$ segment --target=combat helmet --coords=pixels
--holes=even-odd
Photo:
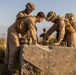
[[[67,13],[66,15],[65,13],[65,18],[67,18],[71,21],[75,20],[75,16],[71,13]]]
[[[32,10],[32,11],[35,10],[35,5],[31,2],[30,2],[26,4],[26,8]]]
[[[46,21],[52,21],[53,22],[56,18],[57,16],[55,12],[53,11],[51,11],[47,14]]]

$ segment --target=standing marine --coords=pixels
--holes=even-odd
[[[14,65],[14,61],[15,55],[19,50],[20,45],[19,40],[19,35],[17,34],[21,34],[21,36],[24,36],[26,33],[27,35],[29,30],[30,36],[32,39],[32,40],[31,44],[36,45],[37,43],[37,35],[36,37],[37,33],[36,34],[37,30],[36,27],[37,29],[36,25],[37,21],[38,23],[42,22],[45,17],[45,14],[43,12],[39,12],[36,16],[30,16],[20,19],[19,21],[23,22],[21,23],[20,24],[20,25],[16,22],[11,25],[8,29],[7,40],[7,47],[6,52],[9,52],[7,56],[8,56],[7,60],[8,58],[8,62],[6,59],[6,64],[8,64],[7,67],[8,65],[8,70],[10,70],[11,71]]]

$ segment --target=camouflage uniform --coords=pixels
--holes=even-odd
[[[75,41],[76,41],[75,37],[76,38],[76,23],[75,23],[75,16],[72,13],[68,13],[65,15],[65,18],[68,20],[67,22],[69,22],[73,28],[73,29],[70,30],[74,31],[72,34],[69,34],[66,32],[64,39],[65,41],[67,41],[67,45],[72,47],[76,47],[76,44]],[[73,29],[75,29],[73,30]],[[69,29],[68,29],[69,30]],[[75,31],[74,31],[75,30]]]
[[[19,44],[19,38],[22,38],[21,34],[19,33],[17,34],[15,32],[16,31],[16,27],[14,26],[14,24],[17,24],[17,23],[20,24],[20,23],[18,23],[20,19],[21,19],[27,16],[30,16],[30,13],[35,9],[35,5],[32,2],[30,2],[26,4],[26,9],[25,10],[19,12],[16,17],[17,17],[16,21],[8,30],[8,36],[7,36],[7,40],[9,39],[10,40],[9,38],[9,35],[11,37],[12,36],[13,37],[13,40],[17,38],[17,41],[13,41],[11,40],[12,42],[15,42],[17,45],[16,46],[18,45],[19,46],[20,44]],[[8,49],[9,47],[8,47],[9,45],[8,45],[8,41],[7,41],[7,48],[5,53],[5,63],[8,64],[8,58],[9,58],[9,55],[10,53],[9,53],[9,49]],[[30,11],[31,10],[31,12],[27,14],[27,11]],[[14,34],[9,34],[12,33],[12,30]],[[28,10],[26,10],[27,8]],[[22,21],[21,21],[22,24]],[[29,31],[28,34],[29,34]],[[13,55],[13,52],[12,55]],[[12,29],[10,30],[10,29]],[[17,35],[15,36],[15,35]],[[26,11],[25,10],[26,10]],[[14,46],[15,46],[15,45]]]
[[[10,52],[9,53],[8,56],[7,60],[8,58],[8,63],[7,61],[8,65],[8,68],[12,67],[14,63],[14,57],[16,53],[17,52],[18,52],[20,44],[19,43],[19,38],[18,34],[20,33],[22,35],[24,34],[22,34],[19,32],[17,30],[17,26],[16,28],[17,23],[16,21],[13,25],[8,28],[7,42],[7,47],[6,52]],[[23,32],[26,34],[23,35],[28,34],[27,33],[27,32],[25,33],[26,30],[26,28],[25,28],[27,23],[30,34],[30,38],[31,37],[33,41],[32,40],[31,44],[35,44],[37,39],[36,34],[36,28],[35,24],[36,20],[36,17],[29,16],[31,17],[28,17],[21,20],[25,22],[24,23],[21,28],[21,32]],[[6,53],[6,54],[7,54],[8,53]]]
[[[7,42],[7,47],[6,52],[10,52],[8,53],[8,57],[7,60],[8,58],[7,64],[8,62],[8,68],[10,72],[12,68],[13,70],[14,60],[15,54],[18,52],[20,44],[19,42],[19,38],[18,34],[21,34],[23,37],[26,33],[27,35],[29,31],[30,35],[31,39],[32,37],[32,42],[31,43],[32,45],[36,45],[37,43],[36,29],[37,30],[35,23],[36,25],[36,22],[40,22],[43,21],[44,17],[45,19],[45,14],[43,12],[39,12],[36,16],[31,16],[25,17],[17,21],[12,25],[8,28]]]
[[[17,17],[16,20],[17,24],[18,23],[20,19],[25,18],[23,17],[31,16],[30,13],[35,10],[35,6],[32,2],[28,2],[30,3],[27,3],[25,7],[26,7],[26,9],[22,11],[19,12],[16,17]],[[29,42],[28,39],[30,39],[30,43],[31,42],[31,38],[29,38],[29,35],[30,35],[28,31],[28,34],[23,36],[22,37],[19,33],[20,40],[22,38],[26,38],[26,41]],[[30,11],[30,12],[29,13],[29,11]],[[22,22],[21,21],[21,23],[22,23]]]
[[[47,38],[47,36],[50,36],[54,31],[57,31],[58,32],[59,36],[58,37],[57,43],[55,43],[55,45],[59,45],[61,43],[64,38],[67,38],[67,36],[69,36],[69,38],[65,40],[67,41],[67,45],[68,47],[76,47],[76,42],[75,41],[76,41],[76,34],[74,28],[71,26],[71,24],[69,23],[69,21],[67,21],[65,18],[56,16],[55,12],[52,11],[53,12],[53,14],[50,14],[50,15],[49,14],[50,12],[48,14],[46,19],[47,21],[52,21],[54,23],[53,26],[47,32],[44,38],[45,40]],[[49,16],[51,16],[50,18]],[[54,14],[55,14],[55,15]],[[48,16],[49,15],[49,16]],[[52,15],[52,16],[51,15]],[[53,16],[54,15],[54,16]]]

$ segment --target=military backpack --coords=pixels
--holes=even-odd
[[[27,22],[24,21],[26,17],[24,19],[20,19],[16,21],[16,29],[17,33],[21,33],[19,34],[25,35],[25,32],[26,34],[28,30],[28,26]]]

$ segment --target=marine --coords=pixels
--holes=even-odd
[[[18,34],[21,34],[23,37],[25,34],[28,34],[28,30],[30,32],[30,36],[32,38],[32,41],[31,44],[36,45],[37,44],[37,36],[36,35],[38,35],[36,34],[37,31],[36,31],[36,23],[38,22],[39,24],[41,21],[43,21],[44,18],[45,18],[45,14],[43,12],[39,12],[36,16],[29,16],[29,17],[26,17],[19,20],[22,20],[22,25],[21,25],[20,31],[18,31],[19,30],[19,28],[17,28],[17,22],[14,23],[8,28],[8,35],[7,35],[7,49],[6,50],[9,51],[9,54],[8,54],[8,62],[7,63],[8,63],[8,70],[11,70],[13,68],[14,65],[14,58],[15,58],[15,55],[19,51],[20,43],[19,43],[19,35]],[[7,61],[7,60],[6,61]]]
[[[48,37],[46,42],[43,40],[45,39],[43,39],[46,34],[47,30],[46,28],[43,28],[43,33],[40,34],[40,39],[42,36],[42,45],[47,45],[50,39],[50,37]]]
[[[16,17],[16,22],[13,24],[16,24],[16,28],[17,27],[21,27],[22,23],[23,23],[22,18],[29,16],[30,16],[30,13],[35,10],[35,5],[31,2],[28,3],[24,6],[26,7],[25,10],[19,12]],[[8,64],[8,59],[9,61],[8,57],[9,59],[8,55],[9,57],[9,51],[8,46],[5,53],[5,63]],[[23,37],[19,32],[18,34],[19,40],[20,40],[20,44],[21,44],[21,40],[19,39],[23,38]],[[7,40],[9,37],[8,38],[9,34],[8,32]],[[25,36],[26,38],[29,34]],[[11,31],[7,31],[9,32],[10,32]],[[8,40],[7,42],[8,45]],[[18,28],[17,29],[18,32]],[[13,28],[12,29],[13,31]],[[16,37],[15,36],[15,38],[16,38]],[[16,43],[17,43],[17,42],[16,41]]]
[[[44,38],[45,42],[48,35],[49,36],[55,31],[57,31],[59,34],[57,40],[57,42],[53,44],[56,46],[60,44],[63,40],[65,36],[66,33],[71,36],[69,38],[69,43],[67,39],[66,42],[67,40],[67,46],[70,47],[76,47],[76,41],[75,43],[76,39],[76,34],[75,30],[71,25],[69,22],[70,21],[68,21],[63,17],[55,15],[57,14],[53,11],[51,11],[47,14],[46,21],[50,22],[50,21],[55,24],[52,25],[52,27],[50,27],[45,36]]]

